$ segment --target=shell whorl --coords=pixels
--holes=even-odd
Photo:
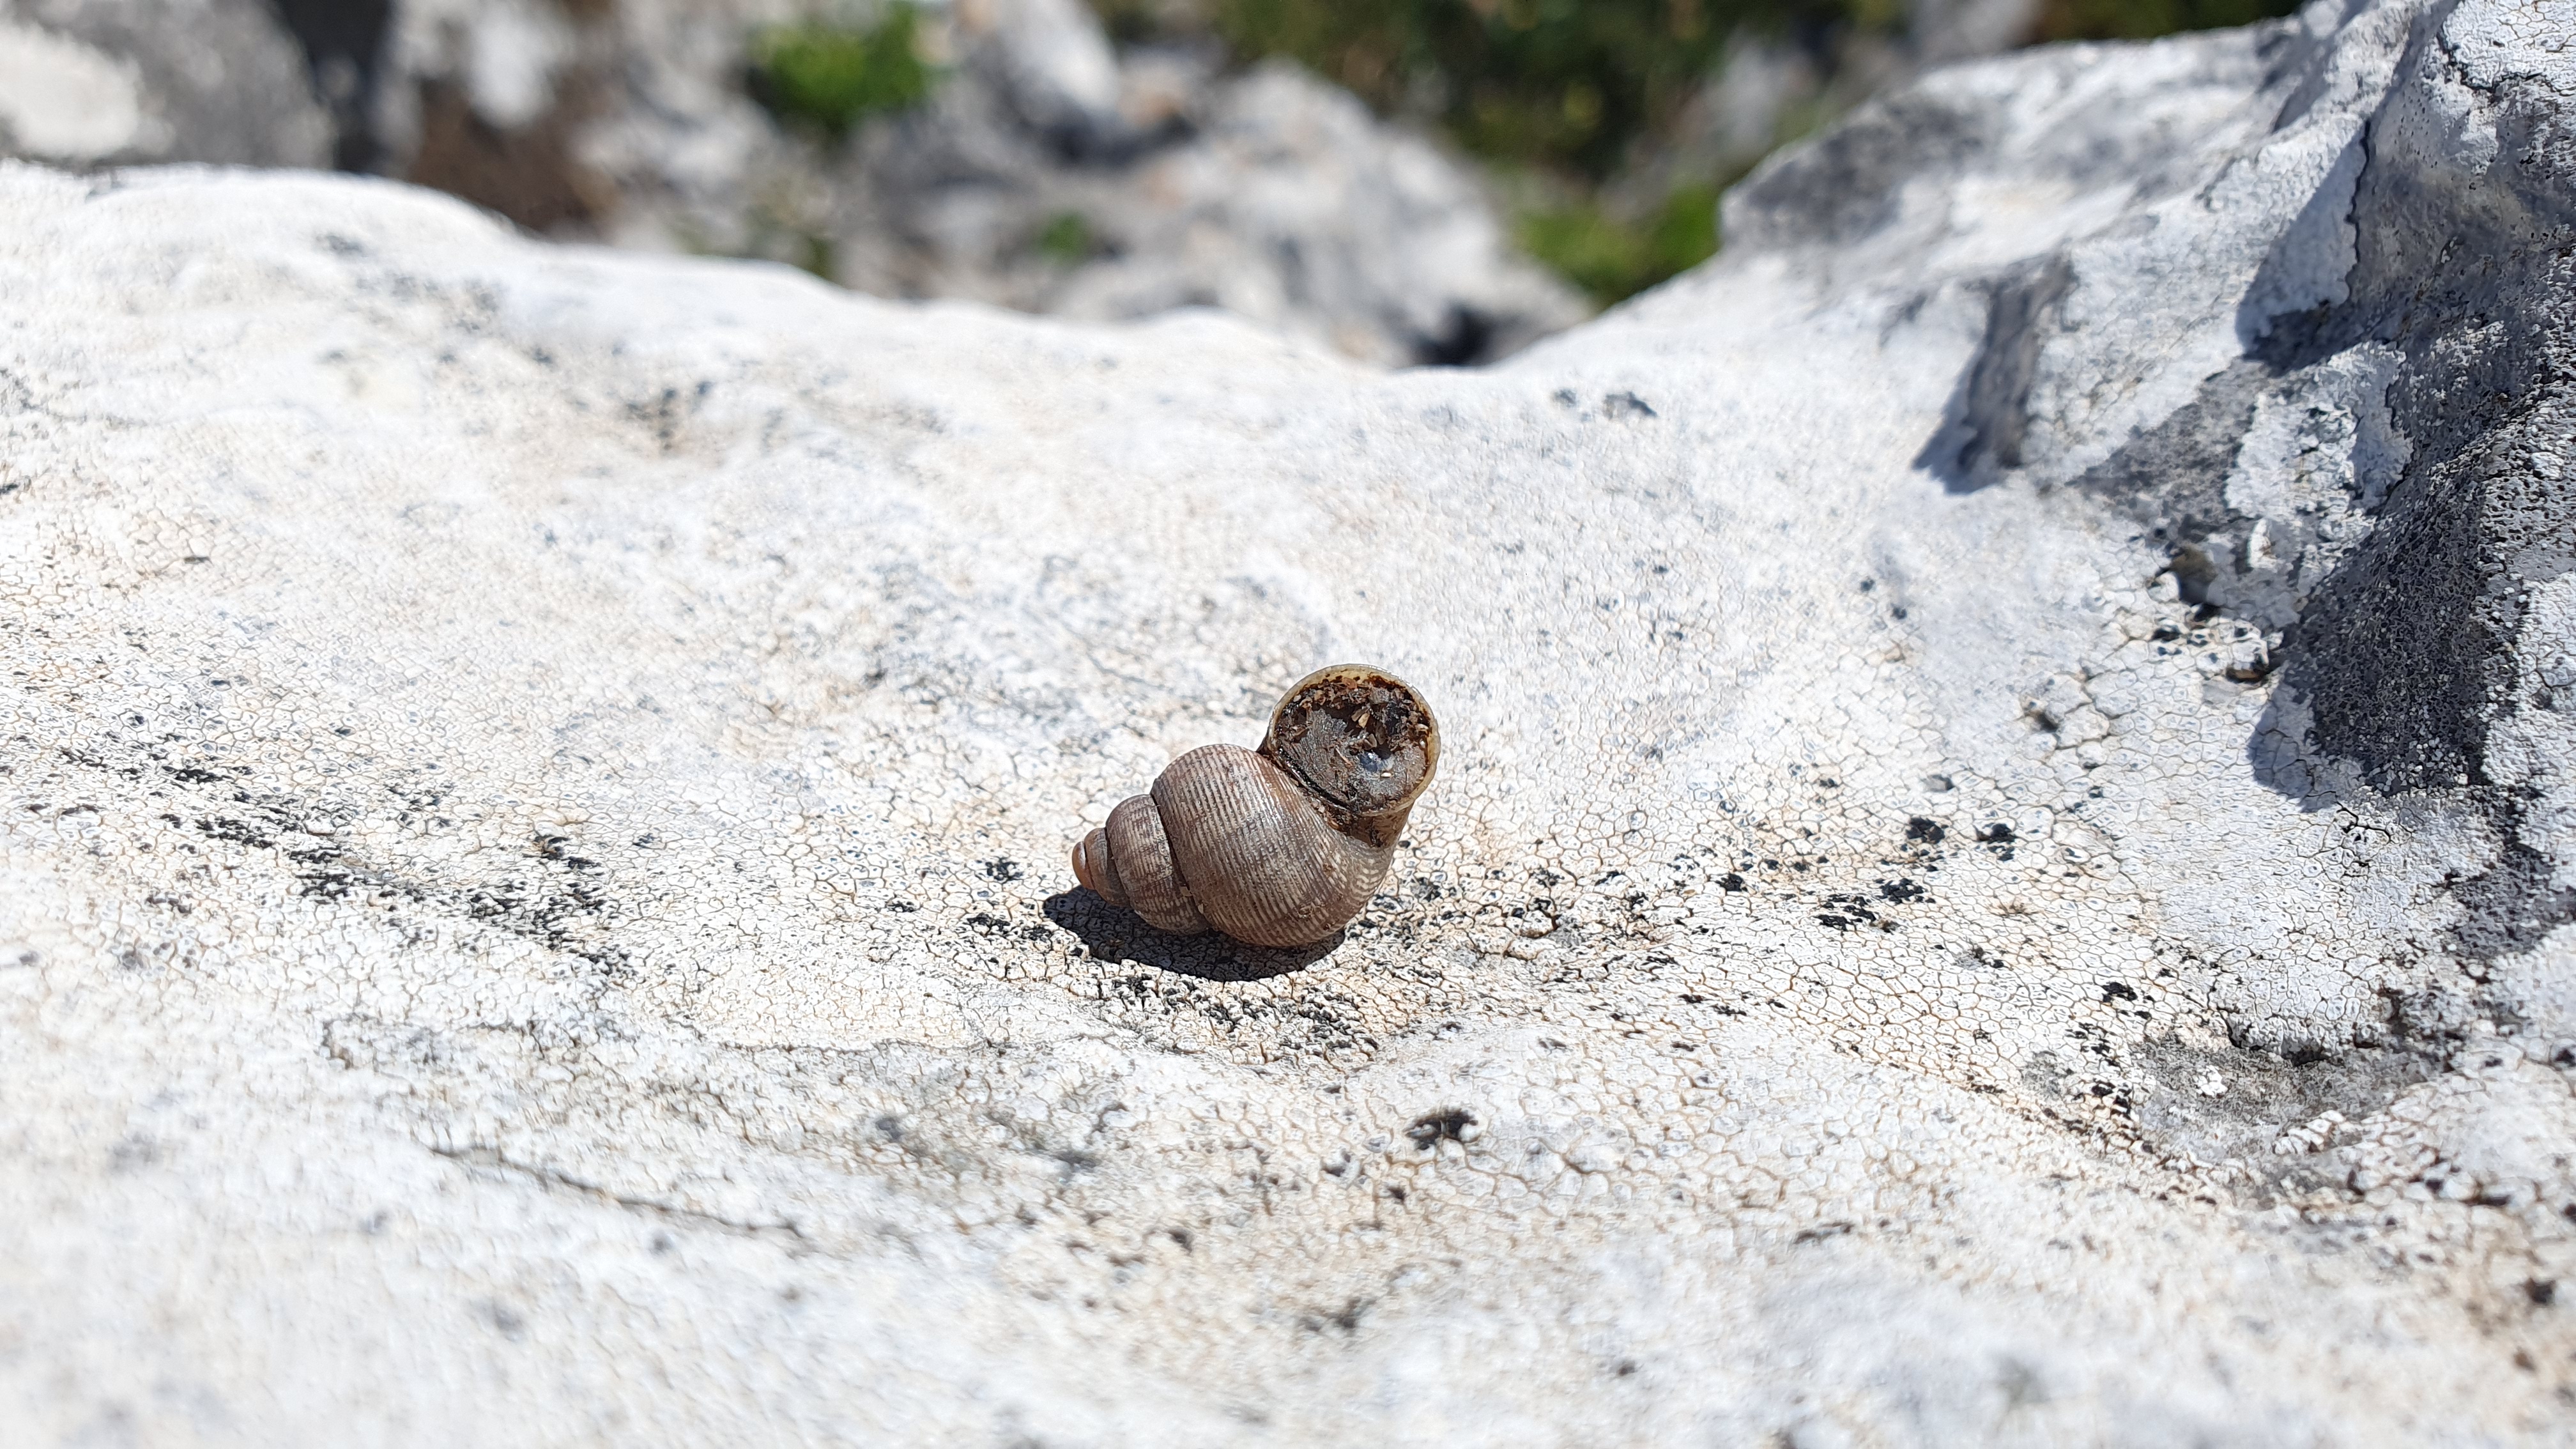
[[[1073,864],[1080,883],[1113,904],[1127,906],[1156,928],[1183,934],[1214,929],[1253,945],[1293,948],[1326,939],[1356,917],[1383,881],[1411,806],[1431,780],[1438,758],[1437,724],[1417,693],[1384,670],[1345,665],[1317,671],[1290,690],[1274,713],[1260,751],[1219,744],[1192,750],[1167,766],[1148,793],[1124,801],[1074,848]]]
[[[1113,903],[1129,907],[1156,928],[1180,934],[1196,934],[1210,928],[1181,878],[1155,802],[1148,796],[1135,796],[1117,806],[1102,829],[1094,831],[1076,848],[1075,864],[1078,880]]]

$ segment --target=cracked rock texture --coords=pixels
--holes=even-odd
[[[2576,551],[2569,494],[2576,5],[2322,1],[2291,22],[2140,47],[2057,48],[1940,73],[1761,171],[1732,196],[1718,263],[1490,371],[1385,373],[1209,312],[1114,328],[851,297],[784,269],[538,246],[429,193],[320,176],[0,169],[0,1220],[0,1413],[29,1442],[1312,1444],[2560,1444],[2576,1423]],[[1336,658],[1396,668],[1440,709],[1445,757],[1382,899],[1337,943],[1291,956],[1157,936],[1072,886],[1068,845],[1185,747],[1254,739],[1279,688]]]

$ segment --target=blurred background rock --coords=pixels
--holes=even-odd
[[[2282,0],[1095,0],[98,0],[0,0],[0,152],[76,168],[177,161],[353,169],[445,189],[546,236],[787,262],[872,294],[964,298],[1088,319],[1133,318],[1187,305],[1217,305],[1378,364],[1467,364],[1497,357],[1703,260],[1717,248],[1716,194],[1774,148],[1929,66],[2048,39],[2141,37],[2287,12]]]

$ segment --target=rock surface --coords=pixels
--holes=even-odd
[[[1941,73],[1767,168],[1732,196],[1720,262],[1493,370],[1384,373],[1206,312],[1104,327],[852,297],[783,269],[542,247],[424,192],[317,176],[0,169],[0,768],[0,1218],[0,1408],[34,1442],[1864,1443],[2556,1443],[2576,1418],[2576,840],[2576,552],[2568,485],[2576,6],[2321,0],[2296,22],[2140,47],[2066,47]],[[1184,747],[1254,738],[1279,687],[1341,657],[1400,670],[1441,709],[1445,758],[1380,906],[1330,949],[1284,956],[1156,937],[1071,887],[1068,844]]]

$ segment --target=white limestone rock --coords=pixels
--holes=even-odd
[[[2576,1412],[2567,794],[2570,75],[2568,7],[2326,0],[2291,23],[2146,47],[2073,47],[1942,73],[1762,172],[1730,199],[1731,251],[1710,267],[1493,370],[1385,373],[1207,311],[1109,327],[856,298],[783,269],[543,247],[423,192],[312,176],[0,169],[0,1092],[1,1412],[33,1442],[1869,1443],[2553,1443]],[[1441,710],[1445,759],[1382,901],[1331,949],[1288,956],[1157,937],[1072,887],[1070,841],[1184,747],[1253,738],[1283,684],[1344,657],[1398,669]]]

